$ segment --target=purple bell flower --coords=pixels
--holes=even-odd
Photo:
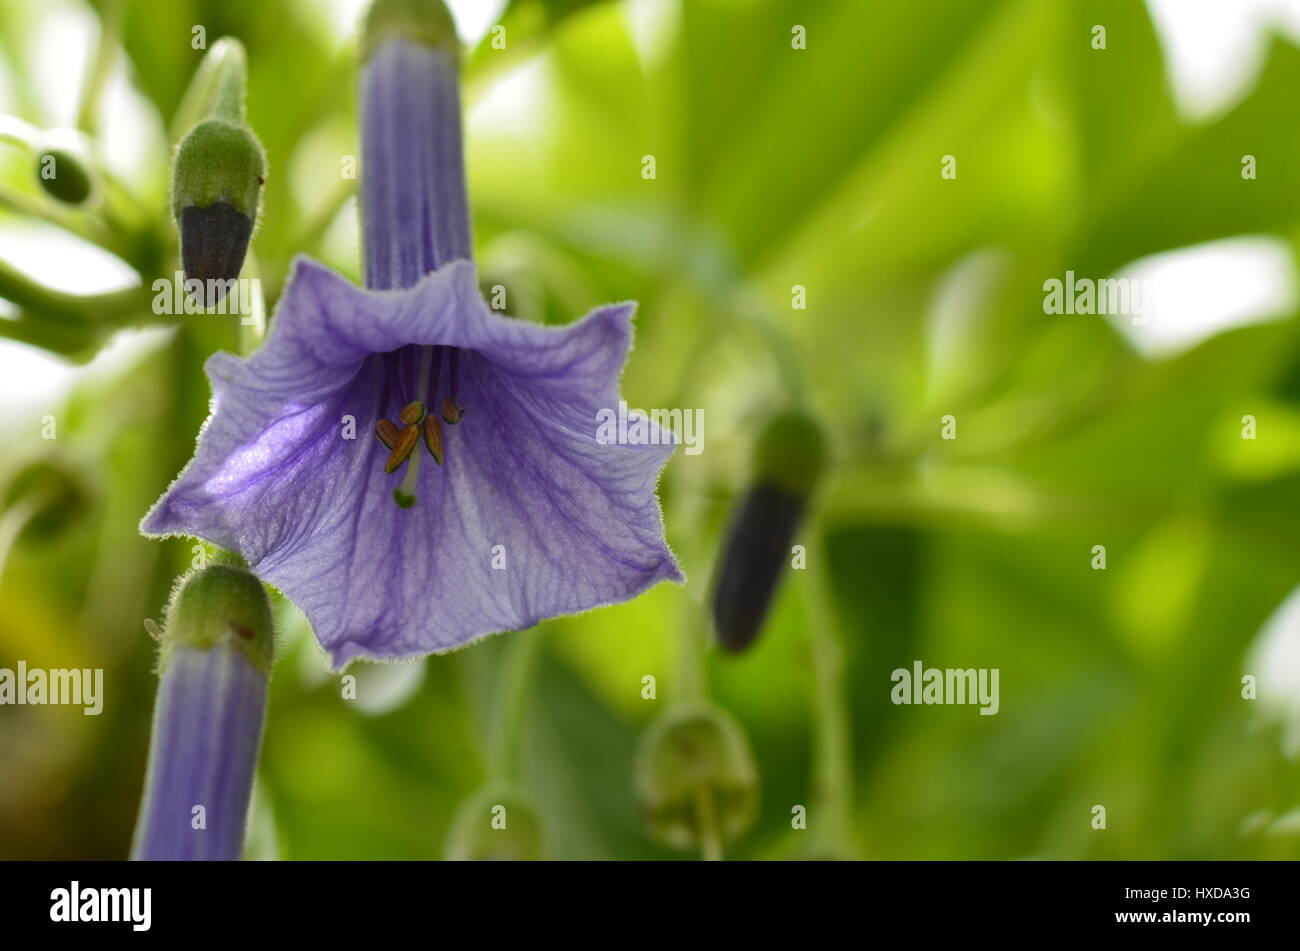
[[[264,345],[248,359],[216,353],[205,366],[214,390],[212,415],[201,432],[196,455],[144,519],[147,536],[193,535],[239,553],[259,577],[279,588],[303,610],[337,668],[358,657],[401,658],[454,649],[487,634],[632,598],[663,579],[684,580],[664,537],[655,484],[675,441],[648,422],[648,444],[608,445],[597,440],[598,411],[619,406],[619,375],[631,345],[633,303],[607,305],[562,328],[543,327],[493,314],[480,297],[474,268],[462,152],[456,44],[450,21],[412,13],[442,4],[380,1],[368,19],[361,99],[365,290],[309,259],[297,258]]]

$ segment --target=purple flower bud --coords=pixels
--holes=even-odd
[[[726,651],[741,652],[754,642],[765,620],[784,567],[791,554],[791,545],[823,464],[824,452],[821,435],[815,423],[803,415],[785,414],[770,421],[755,446],[754,477],[728,533],[714,581],[713,614],[717,640]]]
[[[241,858],[255,766],[260,746],[272,656],[273,634],[269,603],[260,582],[245,570],[216,564],[189,576],[174,594],[168,610],[160,660],[160,679],[145,789],[131,857],[146,860],[233,860]]]
[[[187,281],[203,282],[197,297],[204,308],[217,305],[240,274],[255,224],[267,170],[265,152],[245,120],[243,99],[246,80],[246,61],[243,47],[236,39],[224,38],[207,54],[187,94],[186,111],[204,116],[182,137],[173,161],[172,210],[180,232],[181,258]]]

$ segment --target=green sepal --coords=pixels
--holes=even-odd
[[[459,42],[454,21],[443,0],[375,0],[367,13],[362,34],[361,57],[363,62],[367,61],[385,40],[395,37],[436,48],[446,48],[454,54],[459,55]]]
[[[767,423],[755,444],[753,459],[754,482],[782,488],[798,499],[807,499],[813,490],[826,462],[825,442],[820,427],[807,415],[796,412],[787,412],[773,418]]]
[[[183,209],[189,207],[207,208],[218,202],[226,202],[252,221],[256,221],[266,170],[265,154],[255,135],[245,126],[224,118],[209,118],[195,126],[184,138],[178,148],[173,165],[172,212],[179,226]]]
[[[274,631],[269,599],[260,581],[248,571],[227,564],[212,564],[188,574],[176,585],[166,611],[159,670],[163,671],[172,652],[178,644],[206,650],[226,641],[236,644],[255,667],[269,676],[274,655]]]

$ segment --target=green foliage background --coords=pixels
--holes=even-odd
[[[522,783],[542,809],[551,858],[654,858],[678,855],[653,844],[639,821],[631,772],[638,736],[676,695],[683,652],[703,633],[708,576],[759,425],[799,389],[825,422],[836,458],[802,538],[822,570],[788,573],[762,639],[740,658],[707,652],[710,692],[745,727],[762,777],[761,816],[729,856],[763,858],[802,855],[809,834],[790,830],[790,807],[804,803],[817,827],[815,682],[808,627],[824,615],[842,640],[853,777],[851,855],[875,858],[1300,858],[1300,772],[1239,684],[1255,634],[1300,579],[1295,500],[1300,489],[1300,335],[1295,317],[1221,333],[1168,360],[1143,359],[1107,319],[1044,316],[1042,282],[1067,270],[1100,277],[1144,255],[1241,234],[1300,235],[1300,48],[1276,38],[1255,88],[1223,117],[1194,126],[1175,112],[1152,22],[1137,0],[825,0],[687,0],[657,57],[637,50],[622,3],[581,0],[514,0],[503,14],[508,50],[479,45],[464,60],[467,110],[520,66],[551,90],[526,127],[471,127],[467,158],[482,281],[508,286],[515,314],[557,323],[613,299],[641,301],[624,391],[631,406],[704,408],[706,452],[673,459],[660,486],[669,535],[690,579],[627,604],[545,624],[524,709]],[[212,350],[239,346],[232,322],[192,316],[128,372],[80,385],[58,415],[59,439],[42,442],[37,420],[4,416],[1,478],[42,457],[71,467],[91,488],[88,506],[57,538],[19,541],[0,577],[0,666],[105,667],[104,715],[57,707],[0,708],[0,858],[121,858],[127,853],[143,775],[155,681],[142,618],[157,617],[191,547],[139,539],[138,520],[188,458],[210,394],[199,367]],[[371,714],[344,700],[301,616],[278,601],[281,636],[250,843],[251,855],[300,859],[439,857],[455,808],[483,784],[508,635],[423,663],[410,696]],[[253,253],[271,301],[298,251],[359,276],[354,208],[337,205],[340,155],[356,154],[355,61],[306,0],[133,0],[125,5],[123,44],[130,77],[166,126],[202,53],[190,47],[190,25],[243,40],[250,56],[249,116],[272,166]],[[163,151],[120,198],[114,249],[148,284],[176,267]],[[1001,712],[891,705],[889,671],[919,658],[930,666],[1000,668]],[[0,0],[0,58],[11,112],[43,124],[31,77],[34,31],[56,5]],[[22,340],[24,320],[60,328],[69,359],[85,359],[120,325],[156,319],[140,311],[69,319],[35,300],[0,330]],[[938,327],[932,313],[946,275],[981,260],[959,324]],[[3,187],[43,202],[21,153],[0,152]],[[375,697],[412,673],[359,665],[361,691]],[[1242,154],[1258,155],[1260,179],[1241,180]],[[1259,419],[1260,440],[1240,440],[1241,415]],[[1107,25],[1108,50],[1090,49],[1091,24]],[[1108,570],[1090,570],[1092,545],[1107,545]],[[958,418],[959,439],[938,439],[944,414]],[[807,26],[808,49],[791,49],[791,25]],[[944,154],[958,156],[958,179],[939,177]],[[793,284],[807,287],[808,310],[789,307]],[[641,699],[644,675],[658,677],[658,700]],[[1104,833],[1089,826],[1096,803],[1109,811]],[[642,180],[642,155],[656,156],[657,178]],[[22,216],[0,208],[0,230]]]

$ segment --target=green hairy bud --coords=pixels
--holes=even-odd
[[[187,281],[198,280],[204,285],[203,306],[213,306],[225,296],[226,287],[240,275],[257,219],[267,168],[263,147],[244,120],[243,100],[246,66],[242,46],[229,38],[217,42],[202,64],[189,90],[181,113],[204,116],[182,137],[173,161],[172,209],[180,234],[182,264]]]
[[[48,147],[37,152],[36,177],[43,190],[50,196],[63,203],[71,205],[81,205],[89,199],[94,191],[94,181],[90,170],[90,163],[87,156],[75,149],[56,147]]]

